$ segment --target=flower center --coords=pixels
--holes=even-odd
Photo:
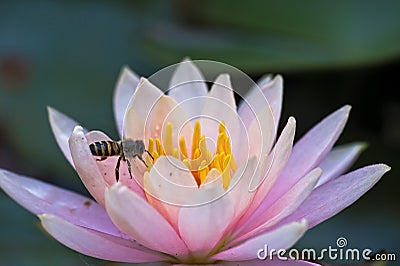
[[[213,153],[207,148],[205,136],[201,134],[201,126],[199,121],[196,121],[194,127],[190,157],[189,155],[185,138],[182,136],[179,140],[179,149],[173,146],[172,132],[173,128],[172,123],[168,122],[166,126],[162,146],[160,138],[149,138],[148,149],[149,153],[154,157],[154,162],[149,155],[146,159],[146,164],[151,168],[152,166],[160,156],[173,156],[176,158],[181,160],[188,168],[199,186],[212,180],[207,180],[207,175],[212,169],[216,169],[222,177],[224,190],[228,188],[232,176],[237,169],[237,165],[232,153],[230,139],[226,132],[225,123],[221,122],[218,129],[219,133],[214,155],[210,154]]]

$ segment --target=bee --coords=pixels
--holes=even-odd
[[[127,163],[130,176],[132,178],[131,168],[131,164],[127,157],[132,159],[136,157],[147,167],[148,167],[142,156],[145,151],[154,161],[153,157],[145,147],[144,142],[141,140],[124,139],[119,141],[111,141],[113,140],[101,141],[95,142],[89,145],[90,150],[93,156],[100,156],[100,159],[97,159],[97,161],[102,161],[112,156],[119,156],[115,169],[115,174],[117,183],[119,180],[119,169],[121,160]]]

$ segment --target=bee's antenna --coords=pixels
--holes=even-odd
[[[146,152],[152,159],[154,162],[154,158],[148,150],[145,150]]]

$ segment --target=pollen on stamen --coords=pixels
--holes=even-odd
[[[193,133],[192,144],[192,156],[194,153],[196,148],[198,147],[200,139],[201,133],[201,129],[200,122],[196,120]]]
[[[220,122],[218,129],[218,136],[217,143],[214,154],[207,147],[206,140],[206,136],[201,135],[201,126],[199,121],[196,121],[194,125],[190,154],[187,149],[186,141],[184,136],[179,137],[179,147],[173,147],[173,126],[171,122],[168,122],[165,128],[162,142],[159,138],[149,138],[149,142],[148,149],[154,158],[154,162],[149,162],[149,170],[160,156],[172,156],[181,160],[191,172],[199,187],[206,182],[207,176],[212,169],[216,169],[220,173],[224,189],[227,189],[232,178],[232,174],[236,172],[237,167],[236,162],[233,156],[231,148],[230,140],[227,134],[224,122]]]
[[[178,159],[179,157],[179,152],[177,148],[173,148],[172,155],[173,156]]]
[[[169,155],[173,155],[173,149],[172,132],[173,128],[172,127],[172,123],[170,122],[168,122],[166,126],[165,132],[163,140],[165,154]]]
[[[181,159],[185,159],[188,158],[188,155],[186,147],[186,142],[184,137],[182,136],[179,141],[179,146],[181,154]]]
[[[161,144],[161,142],[159,138],[156,138],[156,149],[157,153],[161,156],[161,155],[165,155],[163,148]]]

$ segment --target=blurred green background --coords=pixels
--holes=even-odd
[[[351,104],[353,108],[348,124],[339,142],[366,141],[370,145],[353,168],[384,161],[393,169],[368,193],[356,203],[332,219],[309,231],[296,246],[317,249],[335,245],[337,237],[346,237],[350,247],[367,248],[395,253],[400,261],[399,169],[400,161],[400,98],[398,73],[400,65],[400,1],[210,1],[2,1],[0,3],[0,167],[45,180],[62,187],[87,194],[77,175],[62,156],[52,135],[47,119],[46,106],[50,105],[76,119],[89,129],[100,129],[117,139],[112,112],[112,92],[121,67],[126,64],[139,74],[148,76],[165,66],[178,62],[185,57],[220,61],[237,67],[256,79],[265,73],[281,73],[285,80],[283,121],[293,114],[298,120],[297,138],[323,117],[344,104]],[[97,265],[106,263],[79,254],[66,248],[42,232],[38,226],[38,219],[0,192],[0,264],[5,265]]]

